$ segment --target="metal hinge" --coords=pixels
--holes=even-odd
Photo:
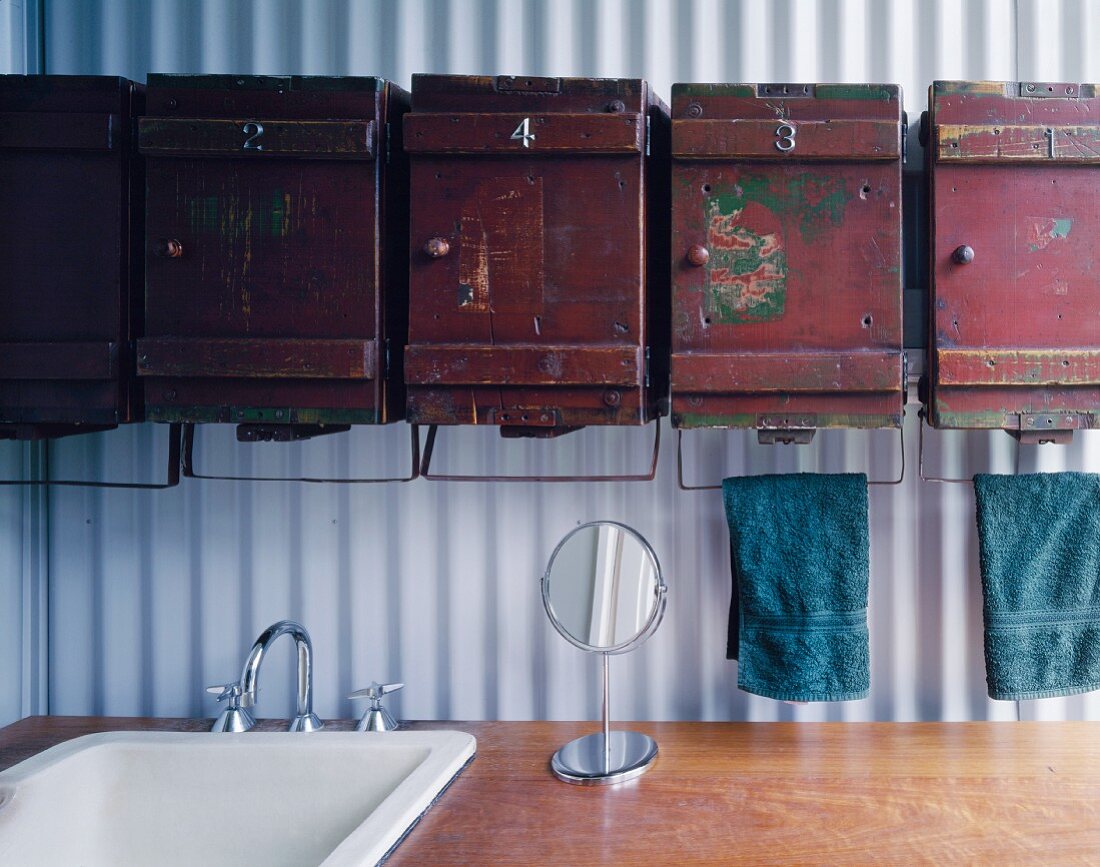
[[[907,160],[908,146],[908,117],[907,112],[902,111],[901,143],[901,149],[902,163],[905,164]]]
[[[390,376],[391,364],[391,343],[390,338],[386,338],[384,342],[384,348],[383,361],[384,371],[383,378],[388,381]]]
[[[651,140],[651,118],[648,113],[646,116],[645,145],[645,156],[649,156],[651,152],[650,144]]]
[[[650,348],[646,345],[644,352],[644,388],[650,388]]]
[[[391,141],[392,137],[391,128],[391,123],[387,122],[385,126],[385,161],[387,165],[390,163],[391,157]]]

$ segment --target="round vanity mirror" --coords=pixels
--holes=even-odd
[[[641,774],[651,765],[657,754],[657,745],[649,736],[636,732],[610,731],[609,680],[609,656],[634,650],[654,632],[663,616],[667,590],[655,553],[645,539],[627,525],[602,520],[576,527],[556,546],[542,579],[542,594],[546,612],[557,631],[579,649],[603,654],[603,731],[570,742],[555,753],[551,766],[557,778],[575,784],[602,784],[625,781]]]

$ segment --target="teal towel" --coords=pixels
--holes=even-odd
[[[984,608],[984,638],[988,694],[993,699],[1014,700],[1070,695],[1100,688],[1100,476],[1080,473],[1016,475],[978,475],[974,477]]]
[[[869,690],[869,643],[866,611],[868,595],[869,551],[867,480],[864,474],[793,474],[729,478],[723,482],[725,507],[730,529],[733,580],[727,658],[738,660],[738,686],[745,691],[783,701],[839,701],[865,698]]]

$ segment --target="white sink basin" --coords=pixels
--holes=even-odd
[[[377,863],[397,844],[475,753],[476,739],[458,731],[375,733],[338,732],[225,734],[138,732],[92,734],[60,744],[0,773],[0,864],[21,865],[245,865],[367,865]]]

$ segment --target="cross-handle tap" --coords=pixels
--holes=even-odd
[[[252,647],[243,668],[239,683],[227,685],[219,699],[225,698],[230,700],[229,712],[237,711],[231,731],[247,731],[254,723],[246,708],[255,706],[260,665],[268,648],[280,635],[289,634],[293,637],[298,654],[297,677],[297,708],[295,717],[289,723],[288,730],[292,732],[308,732],[320,730],[324,724],[312,711],[312,644],[307,630],[299,623],[289,620],[282,620],[270,626],[261,633]],[[216,725],[214,731],[227,730]]]

